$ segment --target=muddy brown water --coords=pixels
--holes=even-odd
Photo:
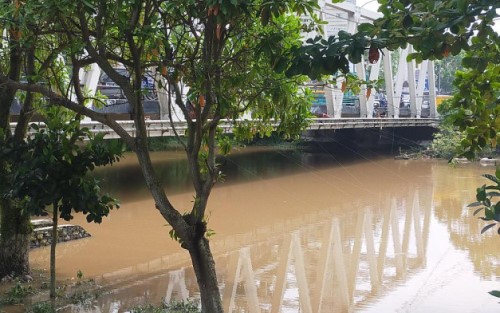
[[[464,206],[474,200],[475,187],[487,182],[479,174],[495,170],[473,164],[451,167],[443,161],[429,160],[402,161],[374,153],[354,152],[340,154],[323,150],[312,152],[260,148],[250,149],[220,161],[225,166],[226,180],[214,189],[209,202],[209,227],[216,233],[210,238],[226,312],[500,312],[498,300],[486,292],[499,288],[500,239],[491,232],[480,236],[481,223]],[[83,217],[77,215],[72,223],[82,225],[92,234],[91,238],[57,245],[57,271],[59,279],[74,279],[80,269],[86,278],[93,278],[108,290],[94,304],[68,306],[64,312],[125,312],[134,305],[176,300],[197,299],[199,294],[187,253],[168,236],[170,228],[156,210],[144,184],[134,156],[129,155],[118,165],[98,171],[98,175],[105,180],[103,189],[121,200],[121,209],[112,212],[100,225],[86,223]],[[154,153],[153,159],[173,203],[182,211],[190,209],[193,198],[182,153]],[[48,268],[49,248],[35,249],[30,255],[33,268]]]

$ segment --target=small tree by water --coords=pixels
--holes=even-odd
[[[50,210],[52,214],[52,238],[50,256],[50,297],[55,299],[56,293],[55,252],[58,239],[58,219],[62,218],[67,221],[72,220],[74,212],[86,215],[87,221],[100,223],[103,217],[108,215],[111,209],[118,206],[118,202],[109,196],[101,193],[98,180],[87,174],[97,166],[103,166],[117,162],[123,150],[120,144],[104,144],[103,135],[92,135],[88,129],[80,128],[79,118],[60,109],[51,109],[47,114],[46,129],[39,129],[36,124],[30,125],[37,132],[23,142],[8,141],[2,146],[0,151],[7,160],[13,165],[11,181],[14,183],[5,195],[15,201],[19,202],[20,207],[31,215],[48,215]]]

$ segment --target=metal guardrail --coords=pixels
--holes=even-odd
[[[306,130],[316,131],[317,130],[328,130],[370,128],[414,127],[437,127],[439,123],[439,119],[423,118],[313,118],[309,120],[309,124]],[[183,121],[173,122],[173,124],[167,120],[145,120],[148,137],[152,137],[171,136],[175,136],[175,132],[182,136],[184,135],[187,129],[187,123]],[[80,126],[87,127],[93,133],[105,133],[105,139],[120,138],[110,127],[99,122],[91,121],[83,121]],[[117,121],[131,136],[135,136],[136,130],[134,121]],[[231,133],[234,125],[235,121],[221,121],[219,127],[226,133]],[[45,128],[44,122],[35,122],[41,129]],[[11,128],[13,131],[17,123],[10,123]],[[237,123],[244,123],[246,120],[238,120]]]

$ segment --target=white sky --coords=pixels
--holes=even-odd
[[[362,7],[368,10],[370,10],[376,12],[379,6],[377,0],[356,0],[356,2],[357,6]],[[495,24],[494,27],[494,29],[498,32],[496,33],[500,33],[500,19],[497,19]],[[500,10],[497,10],[497,14],[498,12]]]
[[[357,6],[362,7],[368,10],[370,10],[376,12],[379,6],[377,0],[356,0],[356,2]]]

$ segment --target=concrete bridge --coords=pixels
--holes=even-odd
[[[438,117],[437,108],[437,95],[435,74],[433,61],[425,60],[418,64],[413,60],[407,63],[407,56],[415,51],[410,45],[406,48],[393,51],[383,50],[383,54],[377,62],[372,64],[363,58],[358,64],[350,64],[350,70],[362,83],[356,94],[352,91],[344,90],[342,86],[346,79],[343,75],[337,76],[335,72],[327,81],[311,81],[305,85],[312,90],[314,97],[311,110],[314,116],[335,118],[321,122],[312,121],[310,128],[315,130],[318,123],[331,129],[346,128],[360,128],[375,127],[371,118],[379,116],[396,119],[392,121],[382,122],[385,127],[406,127],[410,123],[420,123],[415,126],[434,122],[412,122],[424,118],[434,119]],[[152,69],[145,75],[143,87],[145,91],[144,107],[145,115],[157,121],[148,123],[155,133],[167,133],[168,126],[163,126],[170,117],[177,122],[180,130],[185,116],[175,102],[176,95],[167,82]],[[347,0],[341,3],[331,3],[320,1],[321,8],[317,13],[318,17],[325,22],[323,29],[324,36],[337,35],[340,30],[355,33],[360,23],[372,23],[380,14],[355,5],[355,0]],[[121,90],[95,63],[80,72],[81,81],[90,94],[97,93],[107,96],[105,107],[89,106],[94,110],[115,116],[119,119],[130,119],[131,109]],[[304,41],[320,34],[314,31],[302,34]],[[185,98],[189,87],[179,83]],[[118,73],[128,76],[126,68],[117,68]],[[231,123],[227,122],[223,128],[232,128]],[[373,86],[374,82],[378,82],[377,91]],[[309,17],[305,16],[302,18],[306,23]],[[249,113],[241,118],[251,118]]]
[[[436,128],[439,123],[439,119],[435,118],[310,118],[307,130],[311,132],[346,129],[371,129],[397,128],[420,127],[427,127]],[[149,137],[166,137],[175,136],[176,131],[180,136],[184,136],[188,124],[184,121],[171,122],[167,120],[146,120],[146,125]],[[105,139],[114,139],[120,137],[110,127],[95,121],[83,121],[80,126],[89,128],[92,133],[105,133]],[[245,123],[244,120],[235,121],[229,120],[221,122],[219,127],[223,129],[224,133],[231,133],[236,123]],[[117,122],[132,136],[136,136],[136,129],[133,121],[126,120]],[[42,122],[35,123],[42,129],[47,126]],[[11,128],[13,132],[17,123],[11,123]]]
[[[392,52],[385,50],[380,59],[372,65],[363,58],[359,64],[350,64],[351,70],[361,81],[377,81],[383,77],[384,86],[377,92],[366,84],[362,84],[358,94],[344,92],[341,87],[345,79],[342,75],[324,82],[312,81],[305,85],[313,91],[314,99],[311,111],[315,116],[326,117],[311,119],[307,130],[319,133],[318,131],[345,129],[372,129],[422,127],[437,127],[438,120],[434,68],[433,62],[425,60],[419,64],[414,61],[407,62],[407,56],[414,51],[409,45],[406,49]],[[146,121],[149,137],[173,136],[177,133],[183,136],[187,127],[183,114],[173,100],[176,95],[168,88],[169,84],[159,78],[152,73],[144,87],[148,92],[143,104],[146,117],[152,119]],[[105,75],[95,63],[80,72],[82,83],[91,94],[99,92],[107,97],[105,107],[95,107],[90,103],[91,108],[99,112],[107,114],[117,120],[130,135],[135,136],[136,130],[131,119],[131,108],[119,87]],[[355,5],[355,0],[348,0],[342,3],[333,3],[322,2],[317,16],[325,22],[323,29],[325,36],[336,35],[339,30],[355,33],[359,23],[369,23],[378,18],[379,14]],[[96,133],[105,133],[105,139],[119,138],[111,128],[96,122],[86,121],[81,124]],[[222,121],[219,126],[227,133],[232,132],[235,121]],[[20,112],[20,104],[16,103],[11,110],[11,116],[15,117]],[[305,40],[319,34],[312,32],[303,34]],[[121,75],[127,75],[126,68],[118,68]],[[241,118],[251,119],[249,113]],[[393,62],[392,57],[400,61]],[[174,120],[171,124],[169,116]]]
[[[438,124],[434,66],[432,61],[425,60],[419,64],[414,61],[407,62],[407,56],[414,51],[409,45],[406,49],[394,51],[384,50],[381,58],[375,64],[367,63],[363,56],[361,63],[350,65],[352,72],[362,81],[376,81],[383,77],[384,86],[377,92],[366,84],[362,84],[358,94],[344,92],[341,87],[346,78],[342,76],[323,82],[313,81],[306,85],[312,90],[315,97],[311,111],[315,116],[326,117],[311,119],[307,130],[317,134],[324,131],[346,129],[423,128],[435,128]],[[153,137],[184,135],[187,128],[187,124],[182,113],[173,100],[176,96],[170,89],[160,86],[170,86],[152,73],[144,87],[148,92],[144,102],[144,111],[147,118],[146,124],[148,131],[148,136]],[[113,116],[131,136],[135,136],[136,130],[133,122],[130,118],[131,108],[118,86],[106,76],[95,63],[80,72],[82,83],[91,93],[99,92],[108,97],[103,108],[90,105],[93,110]],[[378,13],[356,6],[354,0],[348,0],[342,3],[329,3],[321,1],[321,7],[317,16],[325,22],[323,29],[325,36],[336,35],[340,29],[354,34],[359,23],[370,23],[379,17]],[[84,121],[81,127],[87,127],[94,133],[105,133],[105,139],[118,138],[117,134],[110,128],[97,122]],[[236,121],[228,120],[219,124],[225,133],[231,133]],[[12,117],[18,114],[20,109],[19,103],[11,112]],[[312,32],[303,34],[304,40],[319,34]],[[127,75],[126,68],[120,68],[122,75]],[[399,61],[393,63],[393,57]],[[248,113],[244,118],[250,119]],[[174,120],[171,124],[169,116]],[[41,122],[40,127],[45,127]]]

